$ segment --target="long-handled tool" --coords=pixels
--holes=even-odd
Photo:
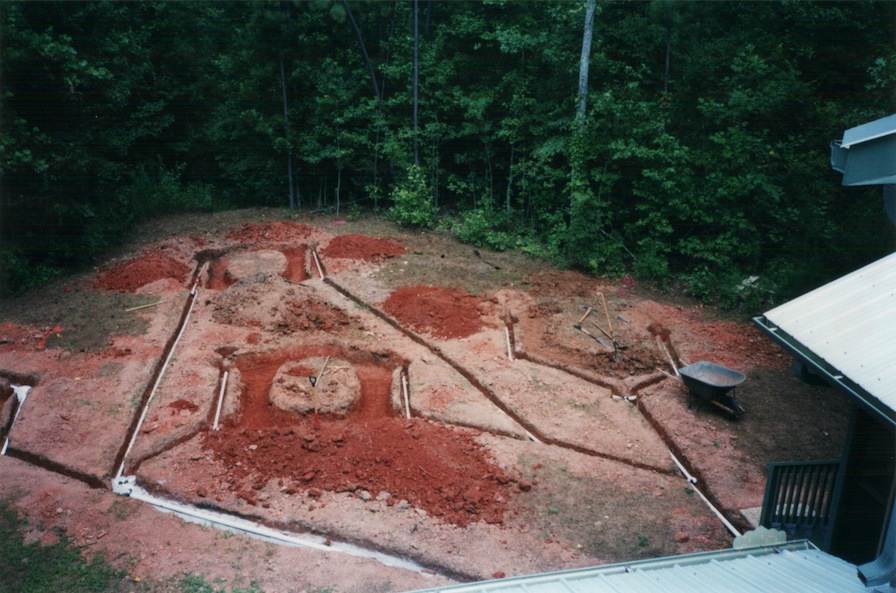
[[[582,316],[578,321],[578,325],[579,324],[583,323],[593,310],[592,307],[583,305],[582,307],[585,307],[585,312]]]
[[[583,327],[582,327],[581,323],[576,323],[572,325],[576,329],[584,333],[599,343],[603,346],[608,349],[613,349],[613,346],[605,340],[591,333]]]
[[[314,428],[320,430],[321,426],[318,413],[317,392],[316,386],[318,382],[323,376],[330,360],[330,356],[328,356],[325,361],[325,362],[318,375],[312,375],[308,377],[312,387],[312,399],[314,411]]]

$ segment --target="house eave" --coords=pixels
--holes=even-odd
[[[758,316],[753,319],[754,324],[767,336],[809,367],[811,371],[833,386],[841,390],[853,398],[862,406],[896,428],[896,412],[846,376],[782,329],[763,316]]]

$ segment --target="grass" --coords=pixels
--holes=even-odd
[[[101,556],[88,560],[83,557],[79,549],[66,540],[50,545],[43,545],[38,542],[27,544],[23,536],[24,524],[15,511],[0,503],[0,593],[200,593],[227,593],[227,589],[218,587],[207,582],[203,575],[184,574],[164,582],[143,581],[129,577],[125,571],[114,568]],[[229,593],[263,593],[262,589],[254,582],[247,587],[232,587]]]
[[[124,572],[113,568],[100,558],[87,561],[82,557],[78,549],[66,542],[45,546],[38,543],[26,544],[22,534],[22,523],[14,511],[5,506],[0,506],[0,593],[42,593],[46,592],[87,593],[111,593],[134,588],[126,587],[127,577]]]
[[[149,326],[148,320],[137,312],[124,312],[126,308],[142,304],[153,299],[144,295],[116,292],[107,292],[86,287],[65,293],[61,281],[46,288],[3,300],[1,306],[0,321],[6,321],[43,328],[61,326],[62,330],[48,334],[46,348],[60,347],[73,351],[99,351],[109,347],[109,336],[137,336],[145,334]]]

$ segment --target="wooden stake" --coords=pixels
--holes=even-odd
[[[312,386],[312,393],[314,412],[314,424],[316,429],[320,429],[321,426],[318,413],[317,394],[317,389],[316,385],[320,382],[327,367],[331,357],[328,356],[319,374],[316,378]]]
[[[129,312],[138,310],[159,305],[164,303],[167,302],[163,300],[155,303],[145,304],[146,305],[137,306],[125,309],[124,312]]]

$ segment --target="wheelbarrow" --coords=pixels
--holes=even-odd
[[[691,407],[691,394],[698,396],[700,401],[697,407],[697,412],[705,404],[710,404],[722,410],[735,420],[745,412],[734,395],[734,390],[745,381],[746,377],[741,373],[732,369],[706,361],[701,361],[678,369],[681,379],[685,385],[690,390],[688,407]]]

